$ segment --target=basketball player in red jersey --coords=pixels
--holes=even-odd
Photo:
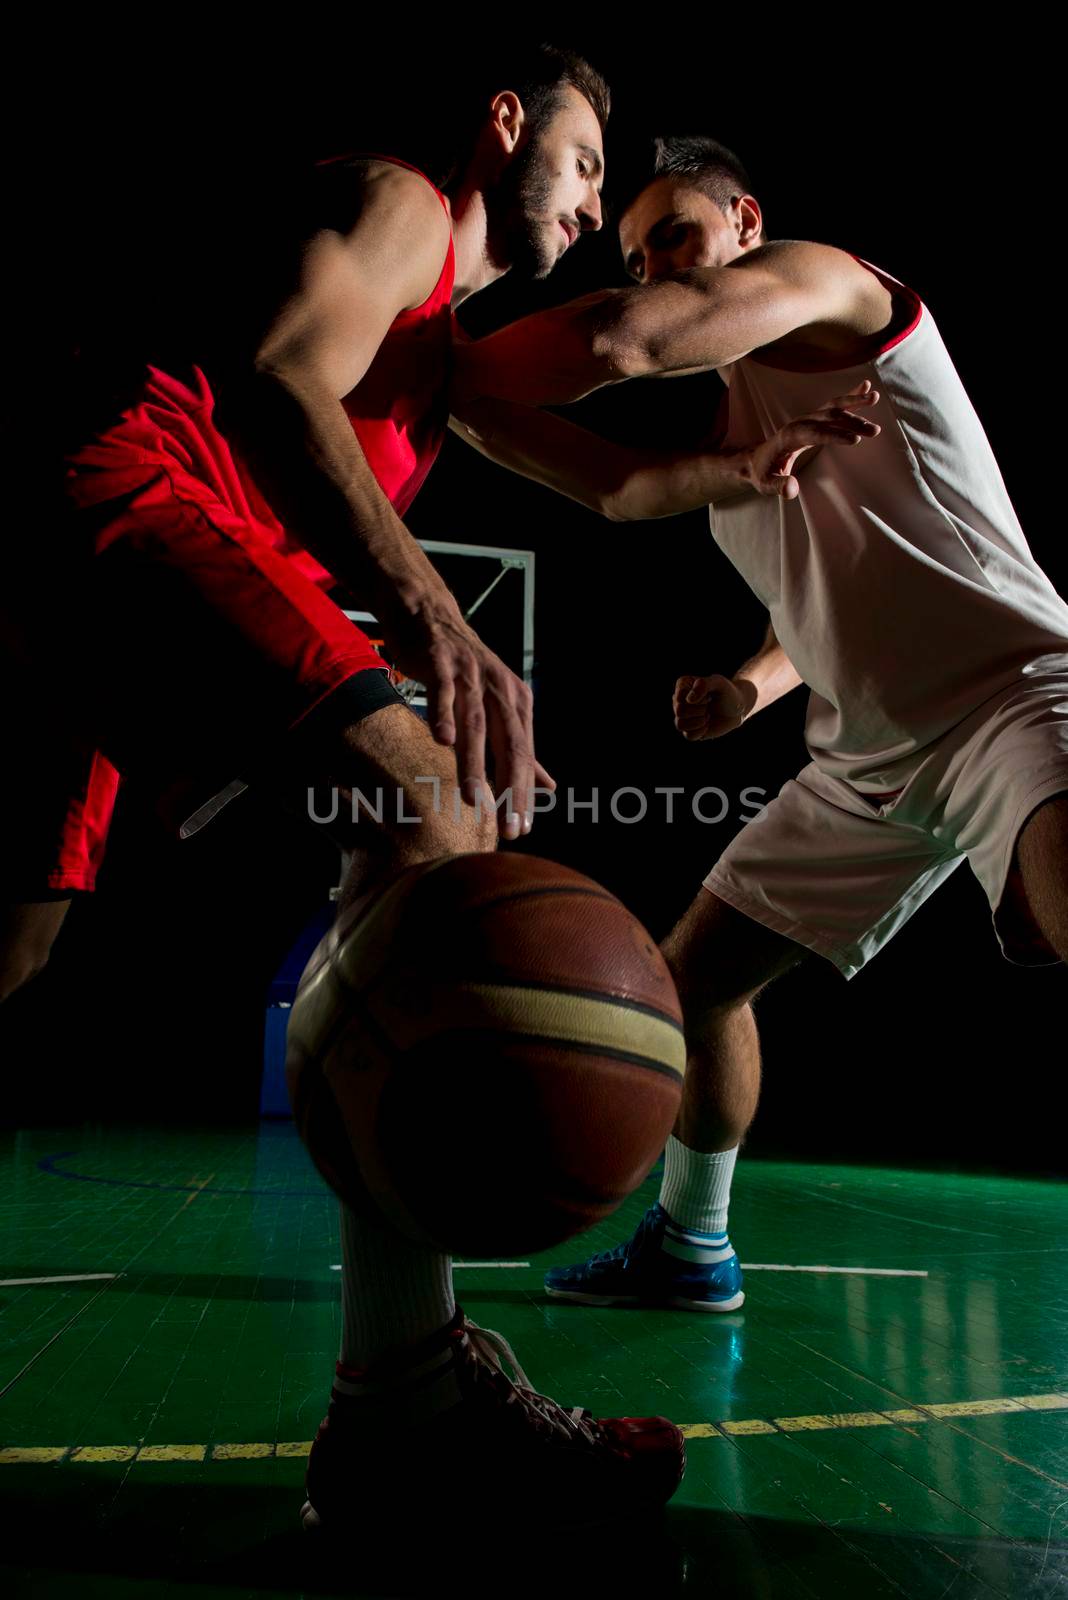
[[[504,75],[447,197],[416,172],[382,158],[328,163],[308,183],[306,232],[292,240],[288,276],[266,285],[260,259],[241,261],[240,292],[220,308],[217,339],[144,368],[138,393],[101,427],[72,442],[62,488],[73,514],[54,537],[60,559],[77,566],[92,635],[59,672],[45,740],[49,774],[64,777],[67,805],[9,821],[8,986],[41,962],[61,915],[40,896],[91,888],[119,770],[248,778],[301,796],[320,781],[342,791],[341,824],[353,792],[400,791],[411,826],[365,817],[338,835],[355,856],[347,894],[418,861],[494,847],[495,815],[472,806],[483,784],[488,740],[498,788],[512,796],[505,836],[527,831],[534,783],[549,781],[533,758],[529,690],[478,640],[400,519],[436,456],[446,420],[452,308],[514,267],[544,276],[584,230],[599,228],[607,86],[584,61],[545,49]],[[329,1415],[311,1452],[305,1521],[372,1529],[388,1514],[399,1488],[421,1519],[498,1519],[519,1507],[537,1522],[597,1520],[663,1504],[679,1483],[685,1459],[680,1431],[663,1418],[595,1420],[504,1376],[501,1340],[473,1328],[454,1304],[450,1259],[347,1209],[342,1212],[343,1339]],[[380,618],[397,665],[430,686],[429,729],[399,701],[371,645],[326,595],[339,582]],[[463,793],[465,807],[432,806],[427,778]]]
[[[77,516],[56,559],[78,558],[92,637],[60,663],[48,721],[26,719],[31,815],[12,818],[4,985],[13,989],[44,961],[66,906],[42,896],[91,889],[122,765],[168,777],[203,770],[217,781],[238,775],[302,795],[320,780],[345,792],[398,789],[420,828],[361,821],[341,842],[361,847],[349,892],[418,860],[493,846],[493,824],[472,810],[431,809],[426,778],[471,789],[481,781],[485,732],[520,813],[535,777],[525,690],[477,641],[399,520],[433,461],[444,423],[450,308],[513,266],[544,275],[583,230],[598,227],[605,87],[582,61],[547,51],[512,77],[518,88],[492,96],[473,151],[447,198],[397,162],[337,161],[317,170],[306,202],[313,221],[299,274],[273,296],[249,263],[239,262],[243,298],[225,300],[226,337],[149,367],[116,418],[73,441],[63,489]],[[601,1423],[510,1383],[499,1369],[500,1346],[467,1324],[454,1305],[450,1261],[343,1210],[343,1343],[329,1418],[310,1459],[308,1521],[378,1517],[399,1478],[441,1514],[522,1506],[547,1522],[624,1513],[668,1499],[682,1474],[681,1435],[660,1418]],[[431,685],[432,732],[397,702],[368,643],[324,594],[338,578],[382,617],[398,664]],[[680,463],[710,499],[718,481],[784,493],[781,469],[763,445],[761,464],[735,451],[728,468]],[[26,647],[22,666],[40,684],[45,664]],[[250,297],[263,313],[248,327],[239,313]]]
[[[727,1234],[727,1206],[736,1153],[757,1106],[761,1062],[751,1000],[775,977],[818,955],[851,978],[965,858],[985,890],[1006,957],[1027,966],[1068,961],[1068,606],[1032,556],[985,435],[927,308],[903,284],[843,251],[812,243],[767,241],[761,209],[738,158],[711,139],[661,140],[655,170],[619,220],[624,261],[639,287],[599,294],[524,320],[458,352],[461,413],[487,453],[613,516],[656,515],[685,507],[701,474],[729,489],[731,450],[819,404],[828,387],[848,397],[836,410],[878,402],[881,427],[860,450],[822,450],[779,499],[710,495],[712,535],[771,613],[765,646],[734,674],[681,677],[675,689],[675,724],[688,740],[719,738],[802,682],[811,688],[806,733],[811,762],[729,846],[663,948],[683,999],[689,1052],[684,1099],[659,1198],[626,1244],[547,1275],[550,1296],[596,1305],[647,1303],[711,1312],[737,1310],[744,1298],[738,1261]],[[582,431],[524,406],[559,404],[626,377],[718,368],[729,389],[722,458],[652,481]]]

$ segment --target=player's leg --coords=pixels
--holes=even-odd
[[[676,981],[685,1018],[688,1054],[687,1075],[675,1136],[693,1150],[710,1153],[729,1151],[740,1143],[752,1122],[759,1096],[761,1071],[759,1038],[752,1004],[760,990],[807,957],[804,947],[734,909],[706,887],[661,946]]]
[[[1048,799],[1030,816],[1017,840],[1015,858],[1018,888],[1030,919],[1050,949],[1064,962],[1068,962],[1068,790]]]
[[[943,831],[954,838],[986,892],[992,911],[994,926],[1006,957],[1017,964],[1039,966],[1068,961],[1068,665],[1062,657],[1040,661],[956,728],[946,743],[946,756],[930,783],[930,803]]]
[[[119,786],[118,773],[94,748],[64,723],[62,701],[56,696],[26,694],[29,672],[24,672],[7,731],[8,774],[0,796],[0,1002],[42,973],[67,917],[73,896],[92,889],[102,856]]]
[[[400,1236],[368,1208],[341,1207],[343,1333],[330,1407],[309,1461],[305,1526],[347,1525],[353,1516],[387,1514],[399,1478],[429,1516],[484,1515],[489,1504],[501,1511],[518,1502],[550,1523],[604,1519],[663,1503],[678,1484],[684,1459],[679,1432],[662,1418],[595,1420],[535,1394],[500,1337],[474,1327],[455,1304],[449,1256]],[[492,811],[456,804],[455,758],[433,740],[426,726],[404,706],[386,706],[330,736],[321,717],[318,752],[305,747],[300,760],[320,817],[334,808],[324,800],[335,788],[340,803],[330,831],[353,857],[346,897],[355,897],[407,867],[461,852],[494,849],[497,833]],[[502,1355],[516,1373],[515,1384],[501,1370]],[[455,1061],[442,1060],[443,1072],[456,1071]]]
[[[760,1049],[752,1002],[767,984],[805,959],[808,952],[794,941],[755,921],[704,888],[661,947],[680,993],[687,1037],[687,1072],[681,1113],[665,1152],[665,1171],[657,1204],[648,1211],[631,1241],[577,1266],[551,1269],[545,1279],[549,1296],[591,1304],[635,1304],[648,1299],[696,1309],[733,1311],[744,1303],[737,1263],[725,1229],[730,1185],[739,1145],[755,1114],[760,1086]]]
[[[545,1283],[550,1296],[600,1304],[653,1303],[705,1311],[733,1311],[743,1304],[741,1271],[727,1232],[730,1191],[739,1146],[756,1109],[762,1071],[752,1001],[767,984],[814,953],[828,959],[848,978],[869,959],[959,862],[918,830],[882,818],[856,793],[810,768],[785,786],[762,817],[741,829],[705,882],[705,888],[663,946],[682,998],[688,1046],[687,1079],[679,1122],[667,1146],[661,1193],[630,1241],[582,1264],[550,1270]]]
[[[70,906],[70,895],[44,901],[9,901],[0,906],[0,1001],[5,1000],[43,971]]]
[[[389,687],[370,643],[325,596],[223,506],[206,504],[203,489],[176,497],[171,471],[127,505],[94,569],[94,599],[107,625],[94,665],[93,703],[108,705],[112,749],[136,751],[143,770],[187,771],[187,756],[218,776],[220,788],[234,778],[270,788],[331,833],[354,857],[346,895],[352,898],[408,865],[456,852],[492,848],[496,820],[467,806],[454,807],[455,761]],[[501,1513],[518,1502],[549,1520],[665,1500],[679,1482],[684,1456],[681,1434],[662,1418],[597,1424],[506,1380],[490,1342],[467,1324],[454,1300],[448,1256],[401,1238],[369,1208],[345,1214],[342,1231],[345,1320],[341,1360],[328,1418],[309,1463],[309,1500],[322,1518],[344,1525],[373,1506],[387,1513],[402,1481],[419,1498],[421,1518],[438,1508],[476,1517],[495,1494]]]
[[[456,770],[452,752],[436,743],[425,723],[403,703],[378,670],[370,669],[347,680],[294,729],[275,774],[281,802],[327,830],[348,857],[349,867],[342,897],[347,904],[405,869],[450,855],[495,849],[496,831],[493,810],[456,803]],[[397,1359],[451,1322],[456,1313],[449,1256],[400,1238],[371,1211],[359,1216],[343,1204],[341,1230],[343,1321],[336,1399],[343,1401],[353,1386],[352,1374]]]
[[[733,1174],[740,1147],[756,1113],[761,1083],[761,1054],[753,1001],[767,985],[811,956],[803,946],[731,907],[706,887],[662,946],[682,1000],[687,1039],[687,1070],[680,1116],[665,1151],[665,1170],[658,1199],[661,1253],[671,1257],[674,1303],[697,1299],[704,1309],[738,1310],[744,1301],[739,1264],[728,1234],[728,1213]],[[682,1280],[684,1273],[695,1280],[688,1285]]]
[[[286,775],[282,801],[328,831],[349,859],[341,900],[343,907],[384,879],[408,867],[449,855],[496,848],[496,821],[492,794],[481,807],[470,806],[457,797],[454,753],[435,742],[426,724],[406,706],[380,670],[355,674],[298,725],[285,758]],[[346,706],[353,703],[357,715],[349,720]]]

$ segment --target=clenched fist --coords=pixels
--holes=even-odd
[[[675,686],[673,701],[676,728],[687,740],[694,741],[720,737],[740,726],[755,704],[757,690],[749,683],[740,684],[722,675],[681,676]]]

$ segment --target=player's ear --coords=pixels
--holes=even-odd
[[[491,124],[496,138],[505,152],[510,154],[518,144],[525,118],[523,106],[518,96],[513,91],[503,91],[495,96],[491,104]]]
[[[739,244],[744,247],[753,245],[760,241],[763,230],[763,218],[759,202],[752,196],[747,194],[736,198],[732,204],[732,220],[737,231]]]

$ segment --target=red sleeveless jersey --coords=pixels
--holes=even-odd
[[[404,516],[439,452],[447,426],[451,341],[451,300],[455,270],[452,236],[436,285],[422,305],[401,312],[391,324],[365,376],[343,403],[372,473],[398,514]],[[181,471],[186,492],[217,499],[248,523],[250,531],[286,557],[300,573],[321,587],[331,588],[336,580],[283,526],[265,500],[252,477],[214,421],[215,399],[206,375],[195,365],[181,375],[150,367],[141,402],[98,439],[77,451],[73,466],[104,468],[138,477],[138,469],[156,461]],[[84,506],[114,492],[115,479],[108,473],[109,483],[93,474],[71,485],[71,498]],[[445,196],[430,184],[447,214]],[[412,170],[407,163],[375,157]]]
[[[375,477],[400,516],[408,509],[438,454],[448,422],[448,381],[450,372],[452,327],[450,303],[454,285],[455,264],[451,230],[448,248],[437,284],[422,304],[398,314],[363,380],[343,403]],[[442,193],[430,184],[449,218],[449,207]],[[392,158],[380,158],[413,171],[418,170]]]
[[[343,403],[369,466],[397,513],[403,516],[416,496],[440,450],[448,422],[448,386],[451,357],[451,300],[456,270],[451,232],[447,252],[436,286],[420,306],[401,312],[394,320],[364,378]],[[315,582],[330,585],[330,574],[278,526],[279,547]],[[419,170],[393,158],[376,157],[412,171]],[[448,216],[450,211],[443,195],[431,185]]]
[[[67,491],[74,506],[95,508],[93,544],[98,552],[136,532],[138,513],[131,501],[147,507],[153,498],[202,508],[208,523],[221,522],[237,545],[267,546],[285,562],[277,580],[288,589],[304,579],[328,590],[336,580],[282,525],[214,420],[215,399],[203,370],[191,365],[180,374],[150,367],[142,396],[116,423],[67,458]],[[437,455],[447,426],[454,254],[451,238],[437,282],[425,302],[396,316],[364,378],[343,403],[374,477],[400,516],[408,509]],[[104,846],[119,779],[113,764],[91,750],[72,752],[67,807],[62,826],[49,827],[44,882],[54,889],[91,889]],[[293,660],[327,660],[333,679],[378,661],[372,643],[338,611],[336,620],[304,618],[306,637],[291,640]],[[229,579],[220,571],[219,580],[232,584],[227,605],[240,604],[246,570],[238,561]],[[182,532],[175,529],[175,552],[181,552]],[[435,187],[434,191],[448,215],[448,203]],[[295,590],[294,616],[303,613]]]

